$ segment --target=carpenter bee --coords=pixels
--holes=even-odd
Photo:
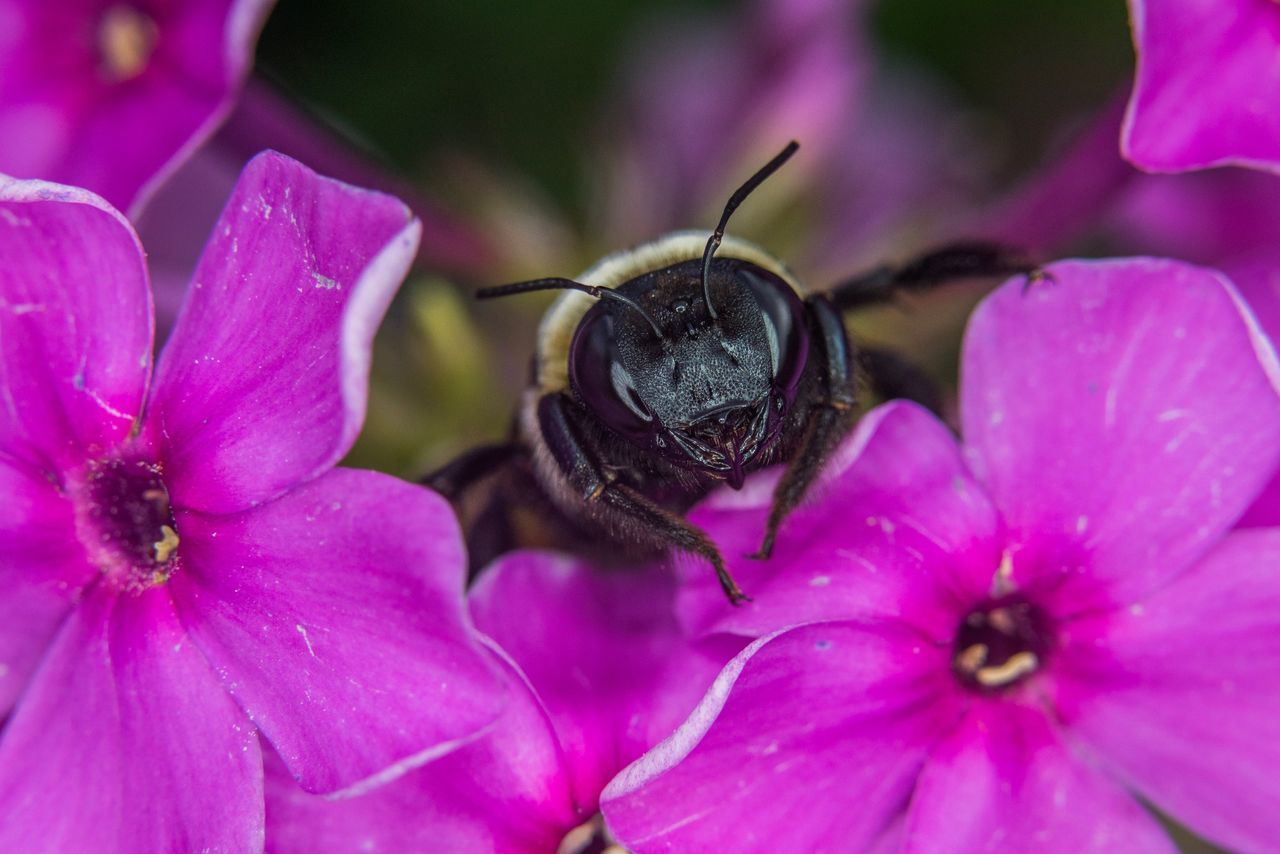
[[[450,495],[487,468],[518,455],[559,513],[618,542],[650,550],[678,550],[698,555],[711,563],[730,602],[746,600],[712,541],[681,514],[718,483],[740,489],[748,472],[781,462],[787,466],[775,490],[757,558],[769,557],[780,525],[811,488],[829,455],[856,422],[862,374],[884,396],[932,397],[921,373],[887,351],[856,351],[842,320],[843,313],[889,299],[896,293],[968,277],[1033,271],[1017,253],[986,243],[955,244],[900,267],[883,267],[855,277],[825,293],[807,294],[786,266],[763,249],[724,233],[728,220],[745,198],[798,150],[793,141],[731,195],[713,232],[677,231],[643,246],[606,257],[576,279],[544,278],[483,289],[476,296],[487,299],[551,289],[564,291],[542,319],[531,384],[521,403],[512,444],[476,449],[425,480]]]

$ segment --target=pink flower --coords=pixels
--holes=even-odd
[[[477,627],[495,640],[495,654],[510,675],[513,697],[502,720],[483,738],[360,797],[332,801],[304,793],[277,767],[267,764],[267,848],[276,851],[422,850],[518,852],[555,850],[567,836],[582,842],[601,832],[597,813],[599,793],[617,771],[666,736],[690,711],[723,664],[745,643],[731,638],[692,645],[673,618],[674,578],[659,569],[608,573],[569,558],[530,552],[509,555],[487,570],[469,594]]]
[[[682,590],[682,616],[702,631],[727,631],[759,638],[731,663],[682,728],[610,783],[601,800],[608,826],[633,850],[707,850],[732,839],[735,850],[815,849],[1000,850],[1171,850],[1171,843],[1135,794],[1217,843],[1233,849],[1264,850],[1280,835],[1280,716],[1280,530],[1230,530],[1271,473],[1280,453],[1280,370],[1273,351],[1230,286],[1215,273],[1170,261],[1136,260],[1054,264],[1051,283],[1010,282],[983,303],[969,324],[962,360],[962,447],[936,419],[908,403],[889,404],[873,412],[844,446],[824,496],[784,526],[772,562],[737,560],[730,567],[756,600],[729,610],[696,575]],[[768,505],[769,477],[744,494],[715,496],[693,515],[730,556],[750,554]]]
[[[1248,0],[1160,2],[1130,0],[1133,36],[1138,56],[1137,74],[1122,137],[1124,155],[1140,168],[1156,171],[1179,171],[1232,164],[1280,172],[1280,9],[1273,0]]]
[[[156,187],[222,123],[251,67],[254,45],[273,0],[68,0],[0,0],[0,172],[85,187],[103,196],[112,205],[136,214]]]
[[[0,491],[7,497],[0,511],[0,714],[11,714],[0,741],[0,850],[253,850],[263,843],[261,734],[304,787],[321,792],[345,787],[423,751],[444,751],[498,716],[501,698],[493,669],[474,640],[461,598],[465,560],[455,520],[440,497],[381,474],[332,468],[350,447],[363,421],[371,338],[415,251],[420,225],[397,200],[320,178],[291,160],[268,152],[248,165],[205,251],[176,328],[152,376],[152,308],[142,247],[123,216],[87,191],[34,181],[0,181]]]

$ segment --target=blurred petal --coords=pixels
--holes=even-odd
[[[56,631],[84,587],[98,572],[90,565],[76,537],[71,505],[48,480],[31,476],[6,463],[0,464],[0,553],[0,631],[0,719],[7,715],[45,652]]]
[[[1062,654],[1055,670],[1059,687],[1055,705],[1068,732],[1091,747],[1123,781],[1168,814],[1208,839],[1231,850],[1267,850],[1280,838],[1280,781],[1275,772],[1280,766],[1280,542],[1280,529],[1234,532],[1194,568],[1137,605],[1076,621],[1064,628]]]
[[[250,67],[258,32],[273,3],[268,0],[198,0],[138,7],[105,3],[64,4],[6,0],[0,3],[0,21],[7,33],[0,40],[0,171],[87,187],[136,214],[150,192],[221,123]],[[110,67],[117,57],[131,67],[121,70]]]
[[[1138,57],[1136,78],[1121,142],[1126,157],[1140,167],[1153,171],[1178,171],[1222,165],[1244,165],[1280,172],[1280,19],[1280,12],[1272,3],[1255,0],[1184,0],[1176,3],[1130,0],[1133,34]]]
[[[262,845],[262,769],[256,733],[214,679],[198,649],[187,641],[165,589],[157,586],[139,597],[92,595],[66,623],[0,740],[0,849],[8,851],[72,851],[251,850]]]
[[[790,851],[816,850],[838,839],[841,849],[863,850],[887,833],[903,808],[931,745],[957,722],[960,710],[949,691],[948,650],[940,649],[902,626],[870,628],[848,622],[803,626],[753,643],[728,665],[691,717],[674,735],[620,774],[602,794],[602,807],[609,827],[629,849],[649,851],[776,851],[782,839]]]
[[[957,616],[987,592],[1001,560],[998,521],[992,505],[968,473],[953,435],[929,413],[914,404],[894,401],[868,413],[827,463],[824,479],[781,527],[772,558],[763,562],[747,557],[759,547],[778,471],[755,476],[741,492],[719,491],[696,508],[689,518],[715,539],[733,575],[754,601],[730,607],[708,566],[690,562],[680,601],[682,619],[697,633],[727,631],[755,637],[797,623],[862,616],[901,616],[931,638],[950,638]]]
[[[956,233],[958,214],[970,212],[988,168],[974,116],[937,83],[918,70],[895,67],[877,72],[865,97],[865,108],[846,115],[827,152],[816,152],[825,159],[813,164],[802,193],[818,202],[806,238],[807,247],[788,261],[801,269],[823,271],[837,281],[866,266],[883,264],[887,254]],[[806,276],[811,283],[824,283],[824,275]]]
[[[1235,260],[1227,266],[1227,271],[1272,343],[1280,342],[1280,252],[1275,251],[1280,245],[1280,233],[1269,250]],[[1237,523],[1237,527],[1280,527],[1280,471],[1278,469]],[[1280,179],[1267,177],[1280,192]]]
[[[352,444],[364,419],[371,340],[414,255],[419,227],[406,207],[395,199],[324,179],[279,154],[265,153],[246,168],[204,254],[178,323],[162,356],[148,422],[168,447],[169,483],[176,506],[211,512],[232,512],[265,501],[333,466]]]
[[[326,798],[309,794],[299,788],[278,756],[268,751],[266,766],[267,818],[267,850],[278,852],[429,851],[554,852],[565,833],[583,819],[575,811],[570,778],[549,719],[514,670],[509,670],[511,693],[507,709],[487,735],[371,791],[354,797]]]
[[[83,461],[86,447],[111,448],[127,435],[140,409],[151,366],[152,315],[144,257],[134,232],[122,216],[97,197],[81,190],[34,181],[13,181],[0,177],[0,312],[0,452],[44,473]]]
[[[1085,851],[1174,852],[1176,848],[1152,817],[1121,787],[1071,753],[1051,728],[1043,710],[1001,700],[975,703],[964,722],[934,751],[920,776],[910,804],[905,852],[1007,851],[1081,852]]]
[[[170,582],[182,621],[227,687],[308,791],[330,791],[349,786],[393,764],[470,737],[498,716],[502,699],[495,674],[473,637],[461,597],[465,562],[458,526],[447,503],[432,492],[377,473],[337,469],[261,507],[230,516],[178,513],[183,568]]]
[[[974,469],[991,494],[1007,526],[1014,579],[1021,586],[1039,584],[1051,589],[1059,616],[1134,599],[1183,571],[1232,525],[1270,477],[1280,451],[1280,403],[1272,382],[1278,374],[1273,351],[1226,281],[1210,271],[1171,261],[1133,259],[1096,262],[1064,262],[1048,268],[1052,278],[1025,289],[1023,280],[1010,281],[981,305],[969,323],[963,355],[962,416]]]
[[[1280,237],[1280,176],[1244,169],[1217,169],[1203,172],[1174,175],[1144,175],[1137,172],[1113,207],[1094,226],[1111,241],[1140,254],[1172,257],[1223,269],[1235,280],[1233,265],[1255,254],[1273,252]]]
[[[597,795],[619,770],[671,733],[696,705],[724,665],[746,642],[696,647],[684,636],[672,611],[676,581],[661,567],[607,571],[567,557],[524,551],[504,558],[484,572],[469,595],[476,628],[498,643],[521,667],[554,723],[574,780],[581,808],[594,812]]]
[[[1133,185],[1140,174],[1121,157],[1116,144],[1124,109],[1123,100],[1114,99],[1101,108],[1083,129],[1074,134],[1062,151],[1055,152],[1040,169],[991,211],[980,217],[972,231],[1007,244],[1030,250],[1053,253],[1097,227],[1098,219],[1115,205],[1124,190]]]
[[[689,226],[693,219],[722,204],[731,190],[793,138],[803,141],[805,149],[778,181],[791,187],[787,197],[803,186],[798,173],[813,174],[839,146],[838,134],[860,105],[867,55],[857,24],[861,5],[843,0],[756,0],[732,26],[714,20],[692,24],[687,18],[655,31],[634,48],[635,60],[621,107],[608,123],[611,131],[619,132],[617,164],[607,195],[609,221],[619,240],[649,239],[662,231]],[[770,182],[775,193],[780,183]]]

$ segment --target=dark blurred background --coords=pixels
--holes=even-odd
[[[751,16],[751,5],[703,0],[511,3],[503,0],[448,3],[389,0],[365,5],[337,0],[281,0],[265,26],[258,52],[258,74],[364,150],[369,157],[495,246],[493,258],[462,272],[422,266],[402,291],[378,339],[367,427],[349,462],[415,477],[479,441],[499,438],[507,431],[534,341],[537,319],[549,300],[531,297],[478,306],[469,295],[476,286],[542,275],[574,275],[602,254],[618,249],[618,231],[601,227],[601,173],[610,168],[603,141],[615,130],[628,86],[671,34],[725,31]],[[889,0],[875,5],[847,4],[850,27],[869,66],[925,80],[947,109],[937,126],[963,116],[966,145],[980,150],[982,196],[990,200],[1025,177],[1126,85],[1133,61],[1125,6],[1121,0],[982,0]],[[901,312],[874,313],[854,330],[905,349],[946,383],[951,382],[963,318],[982,290],[963,290],[904,318]],[[803,232],[816,232],[828,214],[792,199],[771,212],[767,200],[752,200],[732,227],[784,257],[820,287],[848,271],[849,257],[819,264]],[[874,240],[851,257],[861,264],[899,256],[948,235],[930,226],[909,240]],[[711,224],[720,189],[677,225]],[[804,129],[768,128],[778,144]],[[915,118],[920,137],[931,133],[932,114]],[[818,8],[827,0],[796,0],[794,8]],[[749,164],[736,162],[725,174],[742,176]],[[810,175],[805,186],[820,187],[826,177]],[[661,156],[640,170],[662,168]],[[855,219],[864,201],[849,202]],[[821,168],[840,167],[840,154]],[[658,235],[627,235],[628,242]]]
[[[741,3],[619,0],[603,3],[545,0],[533,4],[491,0],[451,3],[392,0],[359,4],[341,0],[281,0],[268,22],[259,46],[259,67],[298,98],[361,136],[402,170],[419,171],[441,150],[461,149],[530,177],[571,211],[583,185],[583,141],[592,137],[604,101],[615,91],[623,59],[632,49],[637,35],[658,20],[685,17],[694,28],[714,16],[735,14]],[[1008,173],[1033,164],[1064,120],[1096,107],[1124,82],[1133,63],[1125,6],[1121,0],[994,0],[885,0],[871,8],[875,44],[890,58],[905,59],[937,75],[1002,138]]]

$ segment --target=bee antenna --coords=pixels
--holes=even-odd
[[[527,292],[547,290],[576,290],[601,299],[609,299],[626,305],[638,312],[649,324],[660,341],[666,339],[655,319],[635,300],[610,288],[588,285],[569,279],[558,277],[550,277],[479,289],[475,295],[477,299],[493,299]]]
[[[799,143],[793,140],[778,154],[754,174],[732,194],[725,206],[718,224],[708,240],[703,254],[702,285],[704,300],[711,318],[716,319],[717,315],[711,302],[709,292],[709,270],[713,255],[721,243],[729,218],[748,195],[782,166],[799,149]]]

